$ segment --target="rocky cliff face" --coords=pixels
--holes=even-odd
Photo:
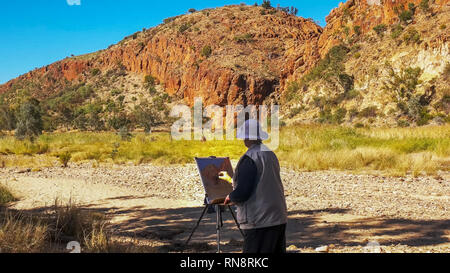
[[[340,4],[338,8],[333,9],[326,19],[327,24],[320,38],[318,43],[320,54],[323,57],[332,47],[341,43],[350,36],[355,33],[354,26],[359,27],[362,35],[372,31],[375,26],[382,24],[391,25],[399,22],[399,13],[403,10],[408,10],[408,5],[411,3],[418,7],[422,0],[350,0]],[[429,3],[430,9],[435,12],[441,10],[444,6],[449,4],[450,0],[436,0]]]
[[[329,62],[322,62],[305,77],[297,77],[291,89],[286,95],[292,103],[285,106],[285,116],[296,122],[352,123],[368,126],[380,125],[387,126],[403,126],[407,124],[425,125],[434,122],[441,125],[444,119],[449,120],[450,106],[450,62],[449,45],[450,7],[449,1],[429,1],[429,9],[420,8],[421,1],[378,1],[350,0],[333,10],[327,18],[327,25],[319,39],[318,48],[321,57]],[[411,9],[409,17],[399,15]],[[333,57],[329,58],[330,49],[334,50]],[[399,99],[394,93],[401,92]]]
[[[434,76],[443,72],[448,55],[448,30],[432,31],[436,16],[423,17],[421,22],[424,42],[417,45],[400,47],[394,50],[386,46],[392,42],[388,40],[372,42],[378,40],[372,31],[374,27],[381,24],[391,26],[399,21],[398,13],[412,3],[417,6],[422,0],[349,0],[332,11],[327,18],[327,26],[323,29],[312,21],[294,16],[278,10],[244,5],[205,10],[186,15],[166,19],[164,23],[154,28],[133,34],[117,44],[95,53],[69,58],[30,72],[0,86],[0,94],[13,90],[26,89],[36,97],[44,99],[75,83],[94,83],[107,88],[111,78],[109,71],[116,69],[138,76],[142,79],[149,74],[172,96],[184,99],[191,106],[195,97],[201,96],[207,104],[260,104],[272,97],[278,98],[290,83],[299,79],[312,69],[332,47],[343,43],[350,47],[357,46],[377,51],[380,56],[392,53],[389,58],[367,61],[360,59],[346,63],[349,74],[357,76],[355,84],[367,88],[368,84],[362,79],[367,78],[371,69],[385,60],[405,59],[403,52],[407,52]],[[430,0],[431,14],[447,12],[439,17],[441,25],[448,21],[449,0]],[[127,85],[133,86],[143,85],[141,81]],[[95,79],[99,73],[108,79]],[[357,27],[361,34],[355,35]],[[444,62],[436,65],[440,58]],[[325,84],[320,90],[328,89]],[[367,94],[369,100],[374,99]]]
[[[106,50],[85,56],[70,58],[30,72],[0,87],[0,92],[4,92],[20,81],[35,81],[38,85],[36,92],[40,98],[57,91],[67,81],[87,81],[91,76],[90,70],[97,69],[104,71],[120,66],[129,72],[154,76],[165,88],[169,94],[185,99],[188,104],[193,104],[194,97],[202,96],[207,104],[258,104],[263,102],[265,98],[283,88],[286,78],[296,71],[307,71],[318,59],[316,44],[322,31],[321,27],[310,21],[274,9],[270,10],[251,6],[229,6],[221,8],[208,10],[168,19],[160,26],[133,35]]]

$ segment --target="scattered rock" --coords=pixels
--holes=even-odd
[[[321,253],[328,253],[330,249],[329,246],[322,246],[317,248],[316,247],[315,251]]]

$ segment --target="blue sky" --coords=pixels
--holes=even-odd
[[[27,72],[37,67],[41,67],[62,59],[72,54],[79,55],[97,51],[116,43],[134,32],[160,24],[164,18],[186,13],[189,8],[201,9],[241,3],[254,4],[256,0],[248,1],[217,0],[209,1],[200,0],[168,1],[132,0],[10,0],[1,2],[0,31],[0,84]],[[272,5],[295,6],[299,9],[299,16],[307,18],[311,17],[320,22],[323,27],[325,23],[325,16],[343,0],[281,0],[272,1]],[[263,1],[257,0],[259,4]]]

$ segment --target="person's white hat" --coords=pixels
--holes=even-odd
[[[237,139],[248,140],[267,140],[269,137],[268,133],[262,130],[262,129],[259,122],[255,120],[251,119],[248,119],[237,131]]]

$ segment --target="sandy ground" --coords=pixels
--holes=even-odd
[[[368,175],[356,175],[339,172],[324,172],[302,173],[283,169],[282,174],[289,210],[289,219],[287,239],[290,252],[315,252],[317,248],[324,247],[331,252],[450,252],[450,174],[442,173],[434,177],[410,177],[396,178]],[[49,168],[35,171],[19,169],[0,169],[0,183],[6,184],[20,199],[11,208],[30,211],[41,211],[51,208],[57,198],[62,204],[71,200],[82,207],[107,214],[111,219],[112,229],[116,237],[125,240],[130,240],[138,244],[152,245],[162,252],[216,252],[215,214],[206,215],[192,241],[192,247],[185,249],[182,245],[201,214],[204,194],[194,165],[165,167],[149,165],[135,166],[106,166],[93,168],[91,164],[72,165],[68,168]],[[239,252],[243,241],[228,211],[225,211],[222,235],[223,252]],[[377,247],[366,247],[369,243]]]

